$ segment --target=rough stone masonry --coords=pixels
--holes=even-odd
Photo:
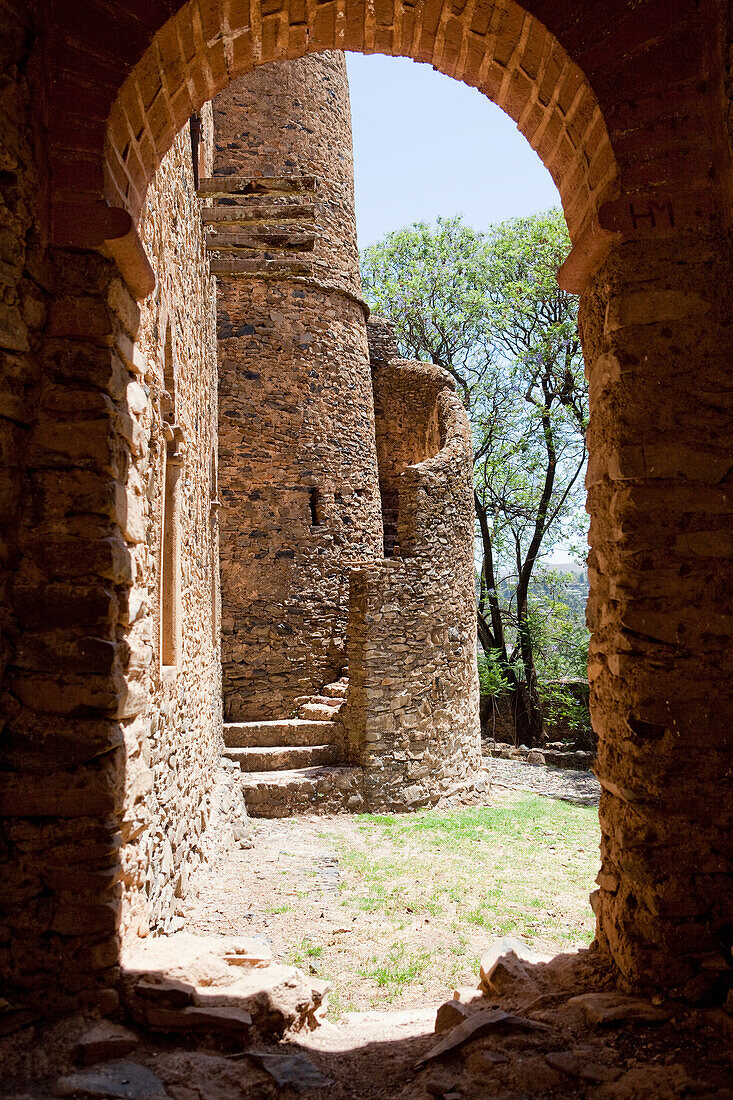
[[[151,0],[143,5],[78,0],[67,6],[9,0],[2,7],[0,126],[0,343],[3,542],[0,546],[2,751],[0,793],[0,973],[5,991],[53,1004],[97,996],[118,979],[120,902],[128,865],[134,893],[141,864],[133,857],[136,829],[154,836],[154,820],[128,828],[126,730],[151,702],[127,643],[130,594],[147,579],[133,576],[134,544],[125,533],[128,476],[136,465],[126,385],[139,379],[134,359],[141,307],[154,292],[157,257],[146,254],[139,230],[146,195],[167,153],[195,110],[261,64],[334,48],[408,56],[476,88],[512,116],[558,185],[574,248],[558,277],[581,297],[580,323],[591,393],[589,441],[591,712],[598,736],[603,868],[595,901],[600,945],[626,982],[693,1000],[723,1001],[731,985],[733,677],[731,670],[731,319],[731,0],[632,4],[621,0],[531,0],[468,5],[234,3],[230,0]],[[184,489],[183,441],[171,422],[169,495],[174,505]],[[170,543],[163,567],[186,556],[183,538]],[[165,644],[178,638],[168,615]]]
[[[309,803],[390,808],[423,804],[471,780],[479,761],[473,586],[470,440],[465,415],[448,375],[425,364],[399,363],[382,325],[367,325],[368,310],[361,296],[355,221],[351,128],[345,56],[333,51],[259,68],[214,100],[215,173],[201,187],[217,204],[205,212],[218,287],[219,388],[219,480],[221,500],[222,656],[225,715],[239,761],[272,759],[282,768],[317,757],[296,739],[299,706],[314,695],[323,707],[336,680],[345,686],[336,732],[321,731],[340,742],[329,760],[352,768],[320,776]],[[260,802],[265,776],[252,794],[259,812],[276,812]],[[303,787],[294,781],[278,812],[283,812]],[[281,730],[280,745],[271,744],[274,723]]]

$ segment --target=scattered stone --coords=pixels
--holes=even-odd
[[[480,975],[481,988],[491,993],[503,993],[518,984],[536,986],[538,980],[527,967],[539,963],[547,963],[551,956],[541,954],[535,951],[522,941],[513,937],[502,937],[494,942],[481,958]]]
[[[164,1031],[191,1031],[232,1035],[247,1036],[252,1025],[252,1018],[250,1014],[238,1007],[224,1006],[210,1007],[190,1006],[180,1009],[172,1009],[151,1004],[146,1008],[145,1023],[152,1029]]]
[[[551,1067],[571,1077],[595,1083],[614,1081],[620,1076],[621,1070],[591,1061],[586,1061],[580,1058],[572,1051],[566,1050],[545,1055],[546,1060]]]
[[[465,1064],[467,1071],[471,1073],[484,1073],[488,1071],[493,1071],[497,1065],[505,1064],[509,1062],[509,1057],[502,1051],[489,1049],[473,1051],[466,1059]]]
[[[700,1087],[688,1077],[682,1064],[675,1063],[665,1066],[651,1065],[639,1066],[632,1068],[616,1081],[606,1083],[600,1086],[594,1095],[594,1100],[672,1100],[679,1096],[684,1096],[691,1092],[701,1093]]]
[[[134,1062],[118,1061],[97,1067],[94,1071],[69,1075],[61,1078],[56,1082],[56,1095],[72,1097],[127,1098],[127,1100],[164,1100],[168,1095],[160,1079],[148,1069]]]
[[[282,1035],[287,1028],[299,1029],[308,1023],[308,1014],[316,1008],[309,979],[300,971],[293,967],[274,964],[264,969],[238,971],[241,975],[237,981],[226,987],[199,987],[196,991],[195,1001],[198,1005],[212,1007],[235,1005],[250,1014],[257,1029],[267,1034]]]
[[[456,987],[452,992],[452,1000],[459,1001],[464,1004],[471,1004],[484,999],[484,994],[480,987],[464,987]]]
[[[425,1091],[431,1096],[439,1098],[439,1100],[447,1100],[451,1097],[460,1097],[461,1093],[456,1088],[454,1083],[448,1084],[440,1081],[432,1080],[425,1082]]]
[[[156,1005],[172,1009],[182,1008],[191,1003],[195,990],[194,986],[174,979],[170,979],[160,975],[145,975],[135,982],[134,987],[135,995]]]
[[[323,1088],[333,1085],[334,1081],[326,1076],[303,1054],[296,1054],[282,1055],[263,1052],[248,1052],[250,1057],[254,1059],[279,1085],[292,1087],[299,1091],[312,1088]]]
[[[258,1066],[249,1063],[245,1057],[233,1057],[208,1052],[173,1050],[156,1056],[155,1067],[156,1071],[164,1081],[167,1090],[173,1100],[257,1100],[272,1097],[275,1086]]]
[[[93,1027],[83,1035],[74,1048],[73,1055],[75,1061],[85,1067],[107,1059],[123,1057],[135,1049],[139,1042],[138,1036],[128,1029],[105,1021]]]
[[[581,1008],[590,1022],[599,1025],[610,1025],[630,1022],[654,1024],[666,1021],[670,1015],[668,1011],[639,998],[629,997],[613,992],[601,992],[584,994],[570,998],[567,1004]]]
[[[471,1010],[469,1006],[456,999],[446,1002],[438,1008],[436,1016],[435,1027],[435,1033],[441,1033],[448,1032],[468,1018],[471,1014]]]
[[[546,764],[530,766],[524,760],[510,758],[500,759],[493,755],[489,762],[489,772],[491,784],[515,790],[528,790],[534,793],[583,805],[597,805],[600,797],[600,785],[594,774],[589,771],[578,770],[579,764],[572,768],[551,766],[550,753],[545,753]]]
[[[272,961],[272,949],[260,939],[250,938],[244,938],[237,941],[232,948],[223,955],[224,961],[231,965],[238,966],[267,967]]]
[[[454,1027],[447,1037],[440,1042],[416,1063],[418,1066],[435,1059],[473,1039],[494,1031],[511,1031],[515,1030],[538,1031],[548,1031],[547,1025],[520,1017],[500,1009],[477,1011],[471,1017]]]

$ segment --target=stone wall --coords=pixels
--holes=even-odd
[[[108,1006],[117,974],[120,931],[168,927],[176,902],[200,862],[213,859],[234,830],[244,836],[242,797],[220,764],[221,726],[212,579],[216,574],[216,533],[209,520],[216,421],[213,293],[193,187],[188,133],[181,133],[150,190],[142,229],[159,277],[156,293],[141,311],[110,260],[99,254],[45,249],[35,166],[44,157],[28,113],[28,85],[21,82],[4,89],[11,126],[4,131],[2,230],[16,242],[4,252],[2,432],[9,491],[3,493],[4,568],[10,575],[4,623],[2,726],[0,980],[5,991],[15,990],[47,1010],[100,997]],[[178,375],[176,416],[189,443],[180,479],[179,565],[180,639],[178,671],[159,669],[159,560],[166,398],[162,391],[166,316],[171,318],[173,359]],[[22,49],[32,37],[24,13],[8,43],[22,66]]]
[[[472,449],[467,419],[451,378],[444,371],[426,364],[393,360],[386,364],[375,357],[373,380],[381,484],[397,497],[396,545],[400,555],[351,571],[348,648],[350,684],[344,718],[351,759],[364,767],[363,793],[369,807],[395,810],[429,803],[448,791],[472,784],[480,762],[479,692],[477,676],[473,555]]]
[[[143,303],[133,360],[136,375],[126,387],[132,457],[125,483],[125,539],[129,549],[134,583],[128,602],[128,691],[140,700],[137,715],[123,726],[127,758],[122,853],[124,900],[122,928],[147,934],[149,928],[169,930],[175,923],[176,902],[188,893],[192,877],[209,860],[222,820],[236,805],[222,805],[222,792],[213,788],[229,773],[219,774],[222,744],[221,688],[218,627],[218,526],[216,505],[217,463],[217,382],[214,281],[210,276],[193,173],[190,130],[185,126],[162,162],[148,191],[140,223],[141,236],[156,273],[156,291]],[[201,114],[200,167],[210,172],[212,157],[212,120],[210,104]],[[167,622],[171,633],[167,644],[163,636]],[[165,537],[171,544],[166,560]]]
[[[214,108],[217,177],[274,175],[296,180],[315,174],[315,192],[303,198],[246,197],[221,201],[215,211],[234,217],[232,203],[238,202],[246,215],[266,217],[274,207],[284,223],[292,205],[311,204],[313,244],[300,254],[308,273],[273,278],[266,265],[282,252],[235,247],[225,254],[247,269],[219,277],[218,325],[220,370],[220,482],[222,503],[222,653],[226,718],[249,721],[291,716],[297,697],[311,695],[339,676],[345,663],[349,563],[379,556],[382,542],[372,401],[364,307],[359,298],[348,88],[343,54],[329,53],[262,67],[218,96]],[[225,242],[215,231],[210,245],[223,250]]]
[[[733,397],[728,368],[733,338],[729,243],[723,235],[700,233],[619,245],[583,298],[579,320],[590,386],[589,466],[587,476],[590,531],[588,623],[592,632],[589,659],[591,717],[598,736],[597,773],[601,784],[602,866],[593,900],[600,941],[630,984],[664,985],[686,1000],[723,999],[731,985],[733,786],[733,694],[729,672],[733,577],[733,468],[730,443]]]

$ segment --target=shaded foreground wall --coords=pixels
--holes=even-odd
[[[127,385],[131,458],[125,480],[125,538],[129,548],[133,581],[128,603],[126,642],[130,650],[128,691],[137,701],[135,718],[123,724],[126,754],[125,801],[122,829],[123,912],[121,932],[169,929],[196,873],[215,857],[226,816],[237,820],[244,812],[240,793],[219,773],[222,742],[221,684],[218,627],[218,523],[214,501],[216,485],[217,381],[214,282],[209,273],[194,179],[190,127],[184,127],[163,161],[148,191],[139,229],[148,254],[154,261],[157,289],[143,304],[132,363],[137,376]],[[211,106],[202,111],[202,142],[198,151],[201,169],[211,165],[212,153]]]
[[[44,248],[36,202],[42,195],[34,169],[28,87],[21,81],[10,107],[13,125],[5,131],[4,211],[16,243],[3,257],[1,276],[15,280],[15,301],[6,292],[0,327],[3,384],[0,429],[5,457],[2,501],[4,601],[2,727],[0,981],[50,1010],[100,995],[107,1007],[114,1002],[120,934],[170,928],[178,901],[233,832],[244,830],[241,794],[220,772],[221,716],[216,612],[217,534],[209,510],[215,457],[216,379],[213,282],[208,273],[187,128],[176,139],[149,188],[140,228],[158,277],[155,293],[139,308],[108,258]],[[176,514],[167,528],[173,545],[174,644],[163,666],[160,622],[165,620],[161,579],[166,481]],[[20,20],[17,37],[2,38],[21,65],[29,30]],[[204,113],[211,161],[211,121]]]
[[[588,507],[591,516],[588,620],[592,631],[589,664],[591,715],[598,738],[597,769],[601,784],[602,866],[593,900],[600,940],[627,979],[651,985],[658,980],[689,999],[723,998],[733,982],[730,947],[733,943],[733,678],[729,675],[733,608],[733,462],[730,429],[733,418],[733,395],[729,367],[733,341],[729,245],[715,234],[689,232],[680,239],[656,239],[619,245],[590,286],[581,306],[580,327],[590,384]]]
[[[630,983],[694,996],[730,985],[731,777],[733,714],[730,635],[731,551],[729,534],[731,301],[729,88],[730,4],[634,5],[612,0],[603,6],[539,0],[445,12],[439,27],[430,5],[382,11],[348,0],[338,15],[328,5],[284,10],[244,6],[153,1],[138,8],[76,0],[73,20],[47,17],[41,35],[35,3],[6,3],[0,47],[9,77],[2,90],[4,159],[2,350],[3,528],[3,681],[0,975],[10,990],[35,988],[45,1003],[114,979],[123,763],[119,719],[135,712],[124,691],[124,609],[132,578],[115,504],[129,447],[117,426],[120,355],[128,356],[137,320],[135,271],[97,251],[136,220],[154,168],[191,112],[260,59],[337,46],[407,54],[474,84],[513,115],[559,184],[573,239],[572,287],[584,292],[582,325],[592,393],[590,506],[592,517],[593,712],[599,734],[604,870],[596,903],[601,943]]]
[[[311,237],[310,248],[237,246],[217,254],[231,264],[218,278],[218,324],[220,372],[220,462],[222,562],[222,655],[226,719],[247,721],[289,717],[298,697],[312,694],[339,677],[345,664],[349,563],[381,554],[381,522],[365,312],[360,293],[354,211],[350,116],[344,54],[332,52],[262,67],[218,96],[214,108],[217,177],[282,176],[297,190],[289,196],[245,195],[218,201],[217,215],[258,217],[288,238],[293,232],[290,209],[308,207],[294,228]],[[299,192],[298,181],[312,175],[316,179]],[[215,231],[209,245],[218,248]]]

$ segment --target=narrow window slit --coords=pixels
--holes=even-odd
[[[323,502],[320,491],[317,487],[311,487],[309,491],[309,504],[311,519],[311,526],[317,527],[325,525],[325,518],[323,506]]]

